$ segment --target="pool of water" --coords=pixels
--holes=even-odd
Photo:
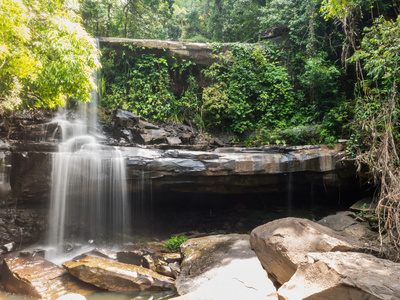
[[[151,291],[153,292],[139,292],[132,294],[125,294],[106,292],[97,293],[92,295],[88,296],[87,297],[88,300],[159,300],[170,299],[177,296],[175,292],[173,291],[167,291],[157,292]]]
[[[139,292],[131,294],[125,294],[109,292],[101,292],[90,295],[86,297],[89,300],[163,300],[170,299],[177,296],[174,291],[165,291],[157,292],[151,291],[153,292],[144,291],[146,292]],[[29,300],[33,299],[33,298],[16,295],[9,294],[0,292],[0,300]]]

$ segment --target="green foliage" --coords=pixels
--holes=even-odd
[[[266,53],[267,49],[260,46],[232,45],[231,53],[229,59],[221,57],[221,61],[210,66],[204,73],[210,84],[203,90],[203,101],[202,112],[206,122],[206,126],[217,128],[224,128],[239,133],[255,129],[261,126],[274,127],[282,127],[286,125],[291,116],[294,105],[294,94],[288,80],[289,76],[285,67],[270,59]]]
[[[374,26],[365,29],[365,35],[362,41],[361,48],[355,53],[351,59],[351,61],[355,61],[362,60],[364,63],[364,68],[367,72],[367,77],[364,83],[365,92],[369,93],[378,94],[384,96],[392,93],[393,87],[399,85],[400,76],[398,75],[400,71],[399,59],[400,46],[398,42],[400,35],[400,17],[396,21],[386,20],[382,17],[380,17],[375,20]]]
[[[320,139],[317,127],[315,126],[295,126],[297,127],[280,128],[273,130],[262,128],[259,131],[257,137],[257,144],[267,145],[274,144],[286,144],[295,145],[316,144]]]
[[[165,243],[165,247],[166,247],[172,250],[179,250],[181,244],[188,240],[186,237],[182,236],[173,236]]]
[[[334,107],[327,112],[323,118],[321,123],[318,129],[320,137],[319,142],[324,143],[330,145],[337,141],[337,137],[349,137],[349,124],[354,116],[353,109],[354,111],[354,102],[350,101],[343,100],[338,106]]]
[[[375,1],[371,0],[323,0],[321,7],[321,13],[322,11],[325,15],[326,20],[327,19],[332,18],[343,18],[350,14],[352,10],[354,10],[362,6],[370,5]]]
[[[400,78],[399,74],[400,72],[399,59],[398,55],[400,48],[398,41],[400,37],[400,21],[399,17],[396,21],[388,21],[380,17],[375,20],[374,26],[365,30],[365,34],[360,49],[355,52],[351,59],[352,62],[359,61],[363,63],[366,74],[358,84],[358,88],[359,96],[357,100],[357,105],[355,109],[355,120],[353,126],[356,135],[360,137],[366,147],[375,147],[380,141],[375,139],[381,134],[386,134],[388,130],[395,140],[396,144],[400,141],[398,124],[400,108],[398,104],[398,98]]]
[[[342,45],[342,35],[332,21],[325,21],[323,15],[318,12],[321,1],[279,0],[267,1],[266,6],[260,9],[264,12],[260,17],[261,31],[269,33],[276,31],[285,32],[288,38],[279,48],[283,56],[279,59],[287,62],[292,85],[296,91],[296,101],[293,115],[287,126],[294,127],[308,125],[320,125],[321,136],[319,142],[334,141],[343,130],[338,130],[347,122],[346,118],[336,118],[334,127],[332,117],[339,108],[342,102],[347,102],[342,90],[343,70],[338,64],[338,50]]]
[[[110,52],[104,55],[103,63],[104,83],[104,94],[102,98],[103,105],[111,109],[120,108],[131,111],[141,116],[158,121],[179,121],[198,112],[199,103],[198,86],[191,72],[191,68],[192,62],[182,61],[169,57],[167,53],[159,57],[154,54],[147,54],[140,49],[129,45],[125,46],[121,54],[117,55],[115,51]],[[176,96],[173,92],[173,82],[172,78],[174,75],[178,76],[184,74],[186,78],[186,89],[180,94]]]
[[[0,98],[1,102],[0,110],[16,108],[25,102],[25,106],[32,107],[48,107],[53,108],[57,105],[65,105],[65,98],[75,96],[84,101],[88,101],[90,97],[90,92],[95,86],[91,78],[93,69],[99,67],[98,52],[91,37],[85,32],[79,23],[79,18],[67,1],[35,1],[31,0],[19,1],[4,0],[0,4]]]
[[[262,6],[257,1],[247,0],[215,0],[213,13],[210,17],[210,27],[212,30],[213,41],[226,42],[243,42],[248,43],[257,42],[259,38],[259,21],[258,19],[261,14],[260,7]]]
[[[305,61],[304,72],[303,74],[299,75],[299,80],[302,85],[312,107],[314,118],[320,120],[332,108],[341,100],[339,96],[339,76],[342,74],[340,69],[323,58],[324,54],[320,52],[317,57],[313,57],[309,58]]]
[[[110,36],[117,37],[165,39],[170,38],[169,33],[172,7],[168,1],[148,0],[132,0],[128,1],[110,0],[82,0],[79,11],[83,19],[83,23],[87,31],[94,36]]]
[[[388,231],[396,248],[400,252],[400,226],[396,220],[399,214],[400,174],[399,163],[399,139],[400,135],[399,128],[399,91],[400,69],[398,56],[399,50],[398,42],[400,38],[400,17],[395,20],[386,20],[382,17],[375,19],[374,25],[365,30],[365,34],[360,47],[354,54],[351,60],[356,62],[360,66],[364,66],[365,72],[360,74],[358,85],[358,96],[353,125],[354,135],[354,140],[361,144],[362,148],[357,149],[357,159],[359,163],[367,165],[370,173],[375,183],[378,187],[376,195],[377,213],[384,228],[379,229]]]
[[[257,1],[245,0],[216,0],[212,1],[202,0],[187,1],[177,0],[176,3],[179,12],[184,11],[184,20],[181,24],[182,34],[179,40],[190,41],[207,41],[230,42],[254,42],[258,41],[259,27],[258,17],[262,12],[258,9],[262,6]]]

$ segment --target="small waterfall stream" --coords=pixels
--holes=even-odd
[[[57,130],[62,130],[62,142],[59,146],[58,153],[54,153],[53,162],[51,199],[50,204],[48,242],[51,249],[55,249],[54,253],[49,254],[49,258],[62,254],[66,244],[82,243],[90,241],[101,242],[122,242],[124,237],[129,234],[130,222],[130,210],[128,202],[125,169],[125,159],[117,148],[99,144],[93,134],[96,124],[96,117],[97,93],[92,93],[92,100],[89,107],[84,104],[80,110],[80,117],[72,121],[67,121],[64,117],[60,117],[55,120],[59,125]]]

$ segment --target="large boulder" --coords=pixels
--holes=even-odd
[[[109,259],[98,257],[87,256],[75,261],[64,262],[63,266],[73,275],[85,282],[90,283],[100,288],[115,292],[129,293],[138,291],[142,291],[150,289],[155,290],[174,290],[174,282],[171,278],[161,275],[143,267],[117,262]]]
[[[212,299],[228,299],[232,300],[253,299],[277,299],[276,290],[272,283],[263,269],[255,254],[250,248],[249,239],[248,235],[230,234],[232,235],[218,235],[192,239],[187,241],[180,246],[184,257],[181,267],[181,272],[177,279],[176,284],[177,290],[181,297],[176,298],[177,300]]]
[[[140,136],[141,136],[144,143],[145,144],[150,144],[165,143],[167,138],[168,134],[164,129],[143,129],[141,132]]]
[[[318,223],[322,225],[330,228],[342,235],[355,238],[361,241],[365,244],[367,243],[372,247],[379,247],[379,233],[372,231],[368,222],[361,222],[356,219],[355,213],[347,211],[342,211],[344,212],[339,212],[333,215],[329,215],[318,221]]]
[[[353,300],[366,299],[370,300],[381,299],[389,300],[400,299],[400,264],[377,258],[368,254],[347,252],[332,252],[328,253],[312,253],[308,254],[309,262],[301,265],[293,277],[278,290],[280,300],[294,300],[301,299],[314,300],[321,299],[328,300],[340,299]]]
[[[281,284],[287,282],[293,276],[300,265],[308,261],[307,253],[312,252],[354,251],[363,251],[363,245],[356,240],[348,237],[343,237],[331,229],[306,219],[292,218],[283,218],[265,224],[254,229],[251,233],[250,240],[251,246],[257,255],[266,271]]]
[[[125,127],[133,127],[133,126],[138,124],[140,120],[140,117],[130,112],[122,110],[118,110],[115,117],[115,124],[116,126]]]
[[[66,272],[66,270],[40,257],[36,256],[34,257],[21,257],[5,258],[2,268],[1,282],[7,292],[23,295],[37,299],[56,299],[61,296],[73,293],[82,295],[86,295],[99,291],[96,287],[82,282]]]

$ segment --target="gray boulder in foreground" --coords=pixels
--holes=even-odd
[[[181,273],[176,281],[177,292],[182,296],[173,299],[180,300],[193,300],[198,299],[205,300],[209,299],[216,300],[221,300],[226,299],[235,300],[252,299],[252,300],[265,299],[278,300],[276,290],[272,283],[268,278],[267,274],[263,269],[255,254],[250,248],[249,235],[232,234],[228,235],[218,235],[199,238],[191,239],[182,244],[181,248],[184,258],[181,267]]]
[[[257,255],[264,269],[281,284],[287,282],[293,276],[300,265],[308,261],[307,253],[312,252],[354,251],[364,251],[361,243],[354,239],[347,237],[343,237],[331,229],[306,219],[290,218],[277,219],[254,229],[251,233],[250,240],[251,246]]]
[[[331,252],[327,253],[309,253],[308,256],[309,261],[298,268],[294,276],[278,290],[279,299],[286,300],[298,300],[302,299],[313,300],[335,300],[339,299],[348,300],[373,300],[377,299],[388,300],[400,299],[400,265],[391,261],[380,259],[368,254],[349,252]]]

